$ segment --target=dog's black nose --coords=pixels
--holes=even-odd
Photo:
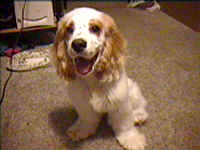
[[[78,53],[82,52],[87,46],[87,42],[85,40],[81,39],[75,39],[72,43],[72,48]]]

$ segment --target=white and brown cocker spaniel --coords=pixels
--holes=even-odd
[[[72,104],[75,108],[79,116],[78,120],[67,131],[68,136],[75,141],[83,139],[95,133],[102,116],[104,113],[108,113],[108,121],[114,131],[116,138],[123,147],[129,150],[143,150],[145,146],[145,137],[138,131],[134,125],[143,123],[146,119],[148,115],[145,109],[146,102],[137,84],[128,78],[125,69],[125,59],[126,43],[122,35],[119,31],[114,21],[111,17],[104,13],[91,8],[78,8],[71,11],[61,18],[58,24],[58,28],[54,44],[52,50],[53,58],[58,74],[67,81],[67,91]]]

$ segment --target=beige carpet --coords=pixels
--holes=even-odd
[[[127,39],[129,55],[128,57],[127,70],[130,77],[138,82],[141,87],[144,94],[148,101],[148,105],[147,109],[150,115],[148,122],[143,126],[138,129],[146,135],[148,144],[146,150],[200,150],[200,50],[200,35],[187,27],[171,18],[159,11],[151,13],[134,9],[128,9],[124,3],[118,5],[106,4],[96,5],[95,7],[108,13],[115,18],[121,30]],[[51,65],[49,68],[23,73],[15,73],[8,86],[2,113],[2,149],[5,150],[122,150],[115,139],[112,130],[108,126],[105,119],[101,124],[97,134],[83,141],[75,143],[71,142],[65,134],[66,129],[70,126],[77,116],[73,110],[69,107],[64,82],[56,76],[54,68]],[[1,65],[3,72],[2,80],[5,81],[7,74],[5,70],[5,65]],[[77,3],[75,4],[69,4],[68,7],[81,6]],[[6,64],[7,59],[3,58],[1,63]]]

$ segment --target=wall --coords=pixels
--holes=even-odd
[[[191,28],[196,31],[200,32],[200,2],[196,2],[195,1],[191,2],[159,2],[160,6],[161,6],[161,10],[170,16],[183,23]]]

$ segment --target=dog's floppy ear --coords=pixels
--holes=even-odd
[[[51,51],[52,52],[53,60],[57,70],[58,75],[65,78],[68,81],[70,81],[74,79],[75,77],[75,73],[72,60],[68,55],[67,53],[67,49],[68,47],[66,43],[67,38],[68,38],[66,30],[67,20],[64,18],[63,18],[59,21],[58,26],[58,28],[56,34],[55,40]]]
[[[106,37],[104,50],[103,55],[99,64],[98,67],[97,67],[102,76],[103,80],[107,80],[106,78],[106,77],[109,78],[108,80],[119,79],[120,74],[124,66],[125,61],[124,57],[126,52],[126,43],[125,39],[121,33],[118,29],[117,25],[116,25],[114,20],[109,16],[105,14],[102,14],[102,19],[105,32],[105,37]]]

